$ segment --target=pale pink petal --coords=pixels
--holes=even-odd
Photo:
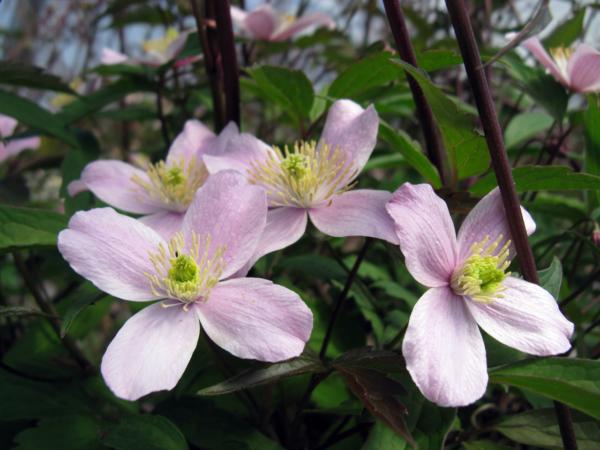
[[[69,196],[73,197],[77,195],[82,192],[87,191],[88,189],[87,185],[82,181],[80,179],[70,182],[67,186],[67,191],[69,195]]]
[[[17,121],[13,118],[2,114],[0,114],[0,137],[6,138],[12,135],[17,125]]]
[[[522,45],[529,50],[538,61],[560,82],[567,86],[569,85],[569,81],[563,75],[553,59],[544,48],[537,37],[532,37],[523,41]]]
[[[478,202],[476,206],[471,210],[465,219],[458,233],[459,259],[459,264],[469,256],[472,244],[480,242],[487,237],[490,243],[494,242],[501,234],[503,238],[499,242],[499,247],[502,247],[511,236],[499,188],[495,188]],[[526,229],[528,235],[530,235],[535,231],[536,225],[529,213],[521,206],[521,210]],[[514,246],[510,245],[509,250],[511,260],[515,255]]]
[[[230,8],[230,12],[233,23],[237,25],[238,26],[243,27],[243,23],[248,13],[244,10],[236,6],[231,6]]]
[[[148,177],[145,172],[129,164],[115,160],[100,160],[88,164],[82,172],[80,181],[101,200],[110,205],[128,212],[143,214],[158,212],[165,209],[160,203],[150,197],[146,190],[134,181],[135,176],[146,183],[150,183]]]
[[[106,350],[101,363],[101,372],[107,385],[117,397],[133,401],[152,392],[173,389],[186,369],[197,344],[200,328],[197,315],[191,310],[186,312],[180,307],[165,308],[160,302],[147,307],[130,318],[119,331]]]
[[[457,247],[454,227],[447,206],[443,200],[436,195],[431,186],[425,184],[413,185],[409,183],[405,183],[394,193],[391,200],[387,205],[387,210],[394,221],[396,232],[405,261],[407,269],[418,282],[429,287],[444,286],[448,284],[457,262]]]
[[[240,135],[239,128],[235,122],[229,122],[221,131],[214,141],[206,148],[205,153],[216,156],[223,155],[227,150],[232,140]]]
[[[596,92],[600,91],[600,52],[587,44],[580,44],[577,48],[569,61],[568,69],[570,80],[571,88],[578,92]]]
[[[185,124],[183,131],[175,138],[168,152],[166,160],[167,165],[182,159],[188,163],[192,158],[196,158],[197,162],[201,163],[201,155],[215,140],[215,134],[206,126],[198,120],[188,120]]]
[[[346,154],[348,161],[356,170],[360,171],[368,160],[376,144],[379,122],[378,114],[372,105],[365,109],[351,100],[338,100],[330,107],[319,143],[319,148],[326,144],[333,150],[338,148]]]
[[[566,319],[559,309],[556,301],[549,292],[537,285],[512,277],[507,277],[504,282],[506,290],[502,292],[503,297],[496,300],[490,304],[483,304],[467,299],[466,303],[471,313],[479,325],[494,338],[506,345],[527,353],[540,356],[553,355],[563,353],[569,350],[571,346],[569,339],[573,332],[574,325]]]
[[[174,67],[177,68],[182,68],[201,60],[202,59],[202,55],[192,55],[194,56],[189,56],[185,58],[179,59],[174,63]]]
[[[264,229],[266,222],[267,210],[266,195],[261,188],[247,184],[244,177],[234,171],[226,171],[210,177],[204,185],[198,190],[194,199],[187,211],[183,223],[183,232],[187,242],[191,241],[192,232],[196,234],[202,239],[210,235],[212,249],[223,246],[227,247],[224,253],[225,267],[221,279],[227,278],[245,265],[254,253]]]
[[[287,247],[298,241],[303,235],[306,229],[307,221],[307,214],[306,209],[290,207],[280,207],[269,210],[267,214],[267,220],[265,228],[253,256],[233,277],[244,277],[259,258],[267,254]]]
[[[333,197],[329,203],[309,210],[310,217],[313,223],[321,232],[334,237],[363,236],[386,240],[394,244],[399,244],[396,234],[394,222],[386,210],[386,204],[392,199],[392,194],[386,191],[363,189],[349,191]]]
[[[151,285],[145,273],[155,273],[154,267],[149,257],[150,253],[156,252],[160,244],[165,245],[163,239],[152,229],[132,218],[119,214],[111,208],[99,208],[88,211],[77,212],[71,219],[67,229],[60,232],[58,236],[58,248],[64,259],[68,261],[74,271],[90,281],[101,290],[121,299],[135,301],[146,301],[161,298],[151,292]]]
[[[244,29],[257,39],[268,40],[277,26],[277,16],[269,4],[263,5],[248,13],[247,14],[243,23]]]
[[[193,30],[187,30],[181,32],[177,38],[169,45],[165,53],[165,62],[175,59],[183,50],[187,41],[188,37]]]
[[[462,298],[453,294],[449,287],[431,288],[418,300],[411,314],[402,347],[402,352],[412,379],[426,398],[440,406],[449,407],[465,406],[478,400],[485,392],[488,380],[485,349],[482,337],[475,321],[469,312]]]
[[[273,150],[270,146],[248,133],[244,133],[236,135],[232,132],[228,137],[226,148],[222,151],[220,156],[208,155],[203,156],[204,162],[208,170],[211,174],[224,170],[234,170],[246,176],[253,164],[259,164],[266,159]]]
[[[196,309],[205,332],[215,343],[237,357],[270,362],[285,360],[301,354],[312,330],[312,313],[295,292],[267,280],[254,278],[240,278],[219,283],[212,291],[207,301],[198,305]]]
[[[120,64],[125,63],[128,59],[127,55],[113,50],[108,48],[103,48],[101,55],[101,63],[105,65],[109,65]]]
[[[154,230],[166,240],[170,240],[174,235],[182,229],[184,214],[182,213],[165,211],[140,217],[138,220]]]
[[[313,26],[318,27],[322,26],[331,29],[335,28],[335,23],[331,17],[321,12],[313,12],[303,16],[285,26],[279,28],[277,32],[271,36],[271,41],[280,41],[288,39],[293,36],[300,33],[306,29]]]
[[[12,156],[16,155],[24,150],[29,149],[36,149],[40,146],[41,141],[39,137],[32,137],[28,138],[16,139],[7,142],[5,146],[5,150],[8,156]]]

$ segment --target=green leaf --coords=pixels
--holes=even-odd
[[[405,362],[401,355],[395,352],[387,350],[375,350],[369,347],[354,349],[345,353],[334,360],[331,364],[333,367],[348,368],[369,369],[384,372],[392,372],[405,371]]]
[[[290,377],[303,374],[323,372],[325,368],[319,360],[305,354],[291,360],[278,363],[263,367],[250,369],[215,385],[200,390],[197,394],[206,396],[227,394],[241,390],[276,382],[282,378]]]
[[[512,172],[517,191],[521,192],[547,190],[561,191],[570,190],[600,190],[600,176],[579,172],[574,172],[571,168],[564,166],[523,166],[512,169]],[[497,184],[494,172],[490,173],[481,179],[469,189],[473,194],[484,195],[493,189]]]
[[[4,84],[28,87],[37,89],[57,91],[77,95],[74,91],[58,77],[46,72],[41,68],[16,61],[0,61],[0,84]]]
[[[400,382],[374,370],[338,365],[336,368],[344,378],[349,388],[353,393],[373,415],[384,423],[406,441],[414,445],[414,441],[406,423],[404,417],[407,413],[407,409],[398,396],[406,392],[404,388]]]
[[[464,445],[465,450],[510,450],[511,448],[504,445],[499,444],[495,442],[489,441],[478,440],[476,441],[471,441],[463,442],[463,447]]]
[[[28,248],[42,246],[55,246],[58,232],[67,227],[67,217],[51,211],[16,207],[4,205],[0,205],[0,251]]]
[[[381,52],[363,59],[351,65],[336,78],[331,85],[328,91],[329,96],[335,98],[351,98],[372,88],[387,84],[399,78],[402,73],[402,69],[390,61],[393,56],[390,52]]]
[[[33,309],[25,307],[19,306],[0,306],[0,318],[7,317],[30,316],[47,316],[46,314],[40,311]]]
[[[379,137],[388,143],[393,150],[397,151],[403,156],[407,163],[411,166],[429,182],[438,189],[441,185],[440,178],[436,168],[423,153],[419,148],[419,144],[415,141],[406,133],[402,130],[395,130],[382,120],[380,120]]]
[[[346,273],[334,259],[325,256],[319,255],[300,255],[286,258],[280,262],[280,266],[291,271],[302,273],[312,277],[329,280],[334,279],[345,280],[346,276]]]
[[[150,414],[129,416],[123,419],[116,425],[108,430],[106,435],[102,439],[102,443],[117,450],[184,450],[188,449],[187,443],[182,433],[171,421],[164,417]]]
[[[445,69],[462,64],[462,56],[454,50],[436,49],[420,52],[417,55],[417,65],[423,70],[427,72],[432,72],[438,70]]]
[[[61,328],[61,337],[65,336],[74,322],[81,312],[94,303],[99,301],[108,296],[93,285],[91,282],[85,282],[74,290],[63,302],[73,299],[73,301],[69,304],[63,317]]]
[[[513,441],[523,444],[538,447],[553,449],[562,449],[563,445],[557,419],[553,408],[545,408],[508,416],[493,428]],[[600,441],[600,427],[597,421],[576,411],[572,411],[572,421],[579,450],[596,450]]]
[[[99,426],[93,418],[82,415],[73,415],[64,417],[43,419],[36,427],[27,429],[16,436],[15,441],[18,445],[13,449],[18,450],[99,450],[106,448],[100,443],[99,436]]]
[[[148,79],[141,77],[130,77],[105,86],[89,95],[80,97],[64,107],[58,116],[66,123],[72,123],[98,111],[110,104],[120,100],[129,94],[136,92],[154,92],[154,85]]]
[[[27,99],[11,93],[0,90],[0,113],[7,115],[32,128],[39,130],[64,141],[73,146],[77,146],[77,142],[72,134],[65,129],[65,125],[59,116],[55,115],[39,106],[35,103]]]
[[[407,441],[398,435],[381,421],[377,420],[371,429],[367,438],[364,444],[361,448],[361,450],[404,450],[407,446]]]
[[[584,124],[585,148],[585,170],[589,173],[600,177],[600,128],[597,123],[600,123],[600,96],[591,94],[588,98],[588,106],[583,116]],[[595,191],[595,199],[594,206],[600,205],[600,190]]]
[[[563,117],[566,110],[569,96],[565,88],[543,69],[539,67],[531,67],[527,65],[515,54],[509,53],[500,60],[507,68],[510,75],[518,81],[522,88],[535,102],[541,106],[556,119],[560,121]]]
[[[256,82],[262,93],[271,101],[277,104],[298,123],[309,116],[314,100],[314,92],[313,87],[310,81],[302,71],[264,65],[265,66],[255,66],[247,71]]]
[[[543,43],[546,48],[568,47],[577,39],[582,36],[583,28],[583,24],[586,11],[584,7],[575,12],[572,18],[567,20],[555,29],[543,42]]]
[[[515,387],[525,389],[560,402],[594,417],[600,420],[600,361],[569,358],[556,358],[530,359],[500,367],[490,371],[490,380],[495,383],[506,384]]]
[[[550,266],[543,270],[538,271],[540,285],[545,289],[552,294],[555,299],[558,299],[562,282],[563,272],[562,264],[559,259],[555,256],[552,261]]]
[[[510,122],[505,131],[505,144],[508,150],[509,149],[513,148],[527,140],[550,128],[554,121],[553,117],[543,112],[525,112],[516,115]]]
[[[476,127],[476,116],[470,113],[456,100],[451,99],[426,76],[423,72],[400,60],[394,60],[394,63],[400,65],[419,83],[431,107],[441,132],[444,145],[459,179],[461,179],[480,174],[488,168],[490,159],[485,140],[482,134]]]

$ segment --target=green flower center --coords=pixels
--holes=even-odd
[[[223,256],[226,249],[223,245],[213,249],[211,245],[211,237],[207,236],[202,239],[193,232],[190,241],[187,246],[182,233],[176,233],[174,237],[169,241],[167,249],[161,243],[156,252],[149,255],[154,271],[145,274],[149,281],[153,293],[160,297],[169,299],[163,304],[167,307],[183,303],[185,311],[194,302],[207,300],[212,289],[217,283],[224,268],[225,261]]]
[[[164,183],[170,186],[177,186],[185,182],[185,176],[181,167],[176,166],[167,170],[165,174],[165,178]]]
[[[307,156],[302,154],[290,154],[285,157],[281,163],[281,167],[288,175],[297,180],[300,180],[307,173],[308,165],[309,161]]]
[[[485,237],[481,242],[474,244],[471,248],[471,254],[466,260],[460,269],[452,275],[451,286],[456,294],[471,297],[475,302],[490,303],[495,300],[502,297],[501,293],[504,289],[502,283],[507,275],[506,270],[509,264],[509,250],[510,240],[505,243],[503,247],[497,251],[499,244],[504,237],[500,235],[497,240],[488,245],[490,236]]]

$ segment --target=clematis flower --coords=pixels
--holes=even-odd
[[[108,347],[101,362],[101,372],[109,388],[120,398],[135,400],[151,392],[172,389],[181,377],[196,347],[201,327],[213,342],[237,357],[272,362],[280,361],[297,356],[302,352],[312,328],[312,313],[295,292],[264,279],[252,278],[229,279],[252,255],[265,225],[267,208],[264,192],[256,187],[249,186],[239,174],[231,172],[216,175],[200,188],[186,214],[180,231],[168,242],[153,230],[135,219],[119,214],[109,207],[76,213],[58,237],[58,249],[74,270],[102,290],[120,299],[132,301],[156,301],[128,319]]]
[[[179,134],[173,142],[165,160],[152,165],[145,171],[125,162],[114,160],[101,160],[90,163],[83,170],[80,179],[69,184],[68,193],[73,196],[85,190],[89,190],[106,203],[124,211],[143,215],[140,220],[158,232],[167,239],[180,229],[184,215],[197,190],[207,179],[208,173],[201,157],[206,152],[221,153],[230,136],[238,134],[237,127],[232,122],[217,136],[199,121],[190,119],[185,125],[183,132]]]
[[[582,43],[574,48],[567,48],[561,47],[550,50],[550,54],[546,51],[537,37],[533,37],[524,41],[523,44],[556,80],[572,91],[583,93],[600,92],[600,52],[587,44]]]
[[[13,139],[5,142],[3,139],[12,136],[17,125],[17,121],[11,117],[0,114],[0,162],[18,154],[27,149],[35,149],[39,147],[40,143],[40,137],[33,137],[17,139]]]
[[[485,349],[478,325],[494,338],[504,344],[530,354],[543,356],[563,353],[569,349],[573,326],[561,313],[552,295],[539,286],[511,276],[506,271],[514,254],[501,197],[497,189],[483,198],[466,217],[457,236],[447,207],[443,200],[437,197],[430,186],[405,183],[394,194],[386,209],[396,223],[396,229],[407,268],[414,278],[429,289],[418,301],[411,314],[402,349],[411,377],[425,397],[442,406],[462,406],[474,402],[484,394],[488,380]],[[522,209],[528,235],[535,231],[535,223],[529,214]]]
[[[312,26],[324,26],[331,29],[335,27],[335,22],[328,15],[318,12],[309,13],[299,18],[278,13],[270,5],[265,4],[250,12],[247,12],[235,6],[231,6],[231,16],[233,21],[240,29],[245,34],[252,38],[267,41],[284,41]]]
[[[391,192],[368,189],[352,190],[357,176],[366,163],[376,143],[379,121],[377,113],[372,106],[366,109],[349,100],[339,100],[334,103],[329,111],[320,142],[298,142],[291,148],[271,147],[249,134],[241,134],[231,138],[224,152],[219,155],[204,155],[203,159],[210,174],[223,170],[236,170],[244,175],[250,183],[262,187],[267,193],[270,210],[266,230],[257,249],[254,261],[264,254],[283,248],[299,240],[306,228],[308,215],[319,230],[328,235],[337,237],[356,236],[368,236],[397,243],[393,222],[385,210],[385,205],[391,198]]]
[[[102,48],[101,63],[105,65],[125,64],[142,65],[157,67],[167,63],[172,60],[176,60],[175,67],[182,67],[197,61],[200,57],[199,55],[177,60],[178,56],[184,49],[190,30],[180,33],[175,28],[168,28],[164,37],[145,41],[141,44],[145,56],[139,59],[131,58],[120,52],[107,48]]]

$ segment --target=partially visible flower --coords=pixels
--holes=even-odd
[[[184,215],[197,190],[206,180],[208,173],[201,156],[209,152],[219,154],[232,134],[238,135],[237,127],[232,122],[217,136],[199,121],[191,120],[185,123],[184,129],[173,142],[165,160],[149,166],[147,170],[142,170],[122,161],[114,160],[101,160],[90,163],[82,170],[81,178],[69,184],[68,193],[73,196],[85,190],[89,190],[106,203],[127,212],[143,215],[141,221],[155,230],[167,239],[180,229]]]
[[[504,344],[527,353],[541,356],[563,353],[569,349],[573,326],[561,313],[555,300],[549,292],[537,285],[512,276],[506,270],[514,254],[501,197],[497,189],[483,198],[466,217],[457,236],[446,204],[437,196],[429,185],[404,183],[394,194],[387,207],[389,214],[393,217],[407,269],[418,282],[430,288],[418,301],[411,314],[402,349],[410,375],[425,397],[442,406],[463,406],[474,402],[484,394],[488,380],[485,349],[478,325],[494,338]],[[522,209],[523,218],[529,235],[535,230],[535,223],[527,212]]]
[[[600,52],[587,44],[582,43],[573,48],[566,48],[562,47],[550,49],[550,54],[545,50],[537,36],[524,40],[523,44],[547,70],[554,78],[570,90],[583,93],[600,92]]]
[[[27,149],[37,149],[41,142],[39,137],[34,137],[4,140],[9,137],[12,136],[17,126],[17,121],[11,117],[0,114],[0,162],[18,154]]]
[[[266,4],[261,6],[250,12],[247,12],[235,6],[231,6],[231,14],[233,22],[239,27],[242,32],[252,38],[261,40],[272,41],[284,41],[312,26],[323,26],[331,29],[335,28],[335,22],[328,15],[318,12],[309,13],[299,18],[293,16],[281,14],[275,11],[270,5]]]
[[[146,41],[142,43],[142,48],[144,52],[144,56],[140,59],[130,58],[126,55],[120,52],[107,48],[102,48],[101,63],[105,65],[123,64],[127,63],[135,65],[144,65],[157,67],[167,63],[172,60],[176,60],[175,67],[182,67],[192,63],[199,59],[199,55],[188,58],[177,60],[178,57],[183,50],[188,36],[192,32],[190,30],[180,33],[175,28],[168,28],[164,37]]]
[[[250,134],[242,134],[231,138],[225,152],[221,156],[205,155],[204,161],[210,173],[232,169],[244,174],[249,182],[263,188],[267,193],[270,210],[264,235],[257,249],[256,259],[265,254],[293,244],[305,233],[308,215],[316,227],[325,234],[338,237],[355,236],[368,236],[397,243],[393,222],[385,210],[385,203],[391,199],[391,192],[368,189],[353,190],[356,178],[368,160],[376,143],[379,121],[377,113],[372,106],[365,109],[350,100],[339,100],[334,103],[329,111],[320,142],[298,142],[291,148],[271,147]]]
[[[265,225],[267,209],[265,194],[260,188],[249,186],[239,174],[229,172],[214,176],[198,191],[177,234],[168,242],[143,223],[107,208],[76,213],[58,237],[58,249],[75,271],[92,282],[100,289],[120,299],[132,301],[158,301],[137,313],[126,322],[108,347],[102,360],[101,371],[106,383],[118,397],[135,400],[151,392],[172,389],[181,377],[196,347],[201,326],[212,341],[237,357],[272,362],[284,360],[300,355],[312,330],[312,313],[295,292],[264,279],[252,278],[230,278],[252,255]]]

